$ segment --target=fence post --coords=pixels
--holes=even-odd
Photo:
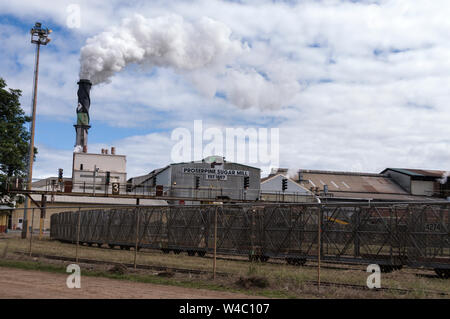
[[[81,208],[80,206],[78,213],[77,230],[77,235],[76,252],[76,261],[78,264],[78,254],[79,242],[80,232],[81,216]]]
[[[214,249],[213,266],[213,280],[215,280],[216,276],[216,262],[217,244],[217,205],[215,208],[215,214],[214,231]]]
[[[361,220],[361,207],[357,208],[355,208],[354,217],[355,215],[354,222],[354,255],[355,257],[359,257],[360,255],[360,243],[359,232]]]
[[[320,206],[318,212],[318,240],[317,245],[318,249],[318,266],[317,273],[318,289],[320,293],[320,277],[321,257],[321,232],[322,212],[322,206]]]
[[[33,235],[34,219],[34,207],[32,210],[32,219],[30,235],[29,251],[29,255],[31,258],[32,254],[32,239]],[[28,212],[27,213],[28,215]]]
[[[39,236],[39,240],[43,239],[42,238],[43,233],[44,223],[46,212],[46,197],[47,196],[43,195],[41,197],[41,208],[40,223]]]
[[[136,235],[135,244],[134,261],[134,269],[136,269],[137,253],[138,247],[139,229],[139,219],[140,213],[139,215],[139,210],[137,207],[135,210],[137,216],[136,217]]]

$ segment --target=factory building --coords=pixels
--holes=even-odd
[[[154,194],[161,196],[183,197],[193,199],[189,202],[175,202],[173,203],[185,204],[198,203],[200,200],[219,201],[224,199],[229,200],[258,200],[260,195],[260,169],[245,165],[226,161],[223,157],[217,156],[211,156],[199,161],[195,161],[183,163],[175,163],[153,171],[146,175],[133,178],[128,181],[132,185],[131,192],[139,194]]]
[[[92,209],[92,206],[111,207],[119,205],[136,205],[136,199],[130,198],[99,197],[81,196],[73,196],[62,194],[61,195],[47,196],[45,200],[46,211],[44,219],[43,229],[47,231],[50,229],[50,219],[53,214],[69,210],[74,210],[74,208],[70,209],[66,207],[80,207],[82,211]],[[30,196],[33,200],[30,207],[35,208],[34,221],[30,210],[27,217],[29,228],[33,223],[33,229],[38,230],[40,226],[40,206],[42,203],[42,195],[33,195]],[[17,209],[10,213],[8,228],[14,230],[22,229],[22,222],[24,213],[23,209],[23,204],[18,204]],[[32,190],[52,190],[53,185],[59,186],[57,177],[51,177],[32,183]],[[144,199],[140,199],[139,205],[150,206],[166,206],[167,202],[164,200]],[[71,185],[71,178],[64,178],[63,182],[67,191],[67,185]],[[57,192],[64,191],[61,189],[56,189]],[[91,186],[90,193],[93,191]]]
[[[72,180],[72,191],[75,192],[98,193],[103,193],[112,194],[114,185],[124,192],[127,179],[126,166],[126,155],[116,155],[114,146],[111,150],[111,154],[108,154],[108,150],[102,149],[101,154],[86,153],[82,152],[78,153],[73,153]]]
[[[291,178],[298,183],[315,194],[322,202],[363,201],[430,201],[434,199],[427,196],[411,194],[399,185],[393,178],[386,174],[347,172],[333,171],[311,170],[300,169]],[[279,169],[275,172],[268,176],[279,174],[287,174],[288,169]]]
[[[9,226],[10,224],[11,226],[11,214],[12,208],[8,206],[4,205],[0,205],[0,234],[6,232]]]
[[[318,200],[314,193],[287,176],[282,174],[276,174],[269,177],[263,178],[261,180],[261,197],[260,195],[262,201],[282,202],[317,202]]]
[[[430,196],[444,198],[450,198],[450,178],[447,177],[449,172],[438,170],[424,170],[416,169],[394,168],[387,168],[380,173],[385,174],[394,180],[406,191],[411,195],[426,196]]]

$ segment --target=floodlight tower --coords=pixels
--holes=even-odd
[[[46,45],[52,40],[47,36],[53,31],[47,28],[43,28],[41,23],[36,22],[34,27],[30,30],[31,36],[31,43],[36,44],[35,68],[34,75],[34,80],[32,102],[32,121],[30,131],[30,141],[28,159],[27,182],[27,191],[31,191],[32,177],[32,172],[34,156],[34,141],[35,121],[36,113],[37,91],[39,61],[40,45]],[[27,234],[28,225],[27,224],[28,207],[30,206],[30,202],[29,197],[26,197],[24,209],[24,215],[22,227],[22,238],[26,238]]]

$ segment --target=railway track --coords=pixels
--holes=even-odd
[[[231,256],[227,256],[221,255],[216,257],[217,260],[229,261],[247,263],[251,262],[247,257]],[[321,265],[321,268],[325,269],[336,270],[345,270],[366,271],[360,268],[340,267],[335,266]],[[279,265],[286,265],[285,259],[270,259],[262,263],[268,264]],[[152,255],[159,254],[160,250],[147,249],[144,252],[141,248],[140,253],[148,254]],[[214,258],[211,254],[205,254],[202,258],[212,259]],[[304,264],[302,267],[313,268],[317,268],[317,266]],[[104,249],[112,249],[107,247],[100,247],[92,246],[92,247]],[[346,263],[341,265],[347,265]],[[348,265],[354,265],[353,263]]]
[[[345,288],[360,290],[367,290],[393,292],[404,294],[415,292],[416,291],[412,289],[385,287],[370,289],[367,286],[354,284],[342,283],[324,282],[320,281],[320,286],[330,287]],[[139,269],[152,270],[160,272],[170,272],[186,274],[205,275],[212,275],[212,271],[203,270],[161,266],[137,264],[135,268]],[[83,258],[78,258],[78,262],[89,264],[97,264],[117,266],[122,265],[128,268],[134,268],[134,264],[128,263],[121,263],[117,262]],[[72,257],[52,255],[32,253],[30,257],[46,258],[46,259],[66,261],[75,263],[76,259]],[[427,294],[432,294],[440,296],[450,296],[450,293],[442,291],[430,290],[420,290]],[[216,272],[216,275],[224,277],[231,277],[236,276],[236,274],[224,272]],[[314,281],[303,281],[307,285],[319,286],[318,282]],[[15,251],[14,254],[30,256],[27,253]]]
[[[359,271],[366,272],[366,264],[362,264],[348,263],[350,264],[343,263],[337,264],[324,261],[321,264],[321,269],[338,270],[346,270]],[[425,270],[418,272],[413,270],[415,268],[409,268],[403,267],[402,270],[407,271],[411,273],[419,276],[423,276],[433,278],[438,278],[431,269],[428,273],[424,273]],[[247,263],[252,262],[245,258],[238,258],[234,257],[218,256],[217,260],[233,261]],[[269,261],[265,261],[264,264],[282,265],[286,265],[285,259],[270,259]],[[306,268],[317,268],[317,262],[313,261],[306,261],[308,262],[300,266]],[[214,257],[209,255],[205,255],[204,258],[212,259]]]
[[[230,261],[247,263],[252,262],[247,257],[231,256],[220,255],[215,258],[218,260]],[[340,267],[333,266],[321,265],[321,268],[325,269],[340,270],[355,270],[360,271],[366,271],[360,268]],[[140,253],[153,255],[158,254],[162,251],[158,249],[144,248],[139,249]],[[279,265],[282,264],[286,264],[285,259],[279,259],[270,259],[263,263],[271,264],[275,264]],[[113,249],[117,249],[109,247],[103,246],[97,246],[91,245],[88,247],[93,248],[104,249],[108,250]],[[202,258],[212,259],[214,257],[206,253]],[[303,267],[312,268],[317,268],[317,266],[309,265],[304,264]],[[344,265],[356,265],[354,264],[341,264]],[[326,261],[321,263],[327,263]],[[121,250],[120,248],[116,250]],[[116,245],[117,247],[120,245]]]
[[[346,270],[359,271],[366,272],[366,264],[344,263],[339,263],[338,265],[325,261],[321,261],[321,269],[338,270]],[[234,256],[220,255],[216,257],[217,260],[230,261],[236,262],[247,263],[251,262],[248,257],[240,256]],[[407,270],[414,275],[419,276],[430,278],[439,278],[431,269],[428,273],[424,273],[424,271],[417,272],[412,268],[408,268],[404,267],[403,271]],[[161,253],[161,250],[157,249],[146,248],[142,248],[138,250],[140,254],[156,255]],[[266,264],[281,265],[286,265],[285,259],[281,258],[273,258],[266,261],[262,262]],[[307,261],[307,263],[301,265],[301,267],[310,268],[317,268],[317,265],[310,263],[317,263],[313,261]],[[116,249],[108,246],[97,246],[91,245],[90,248],[107,249],[105,250]],[[213,255],[207,254],[201,258],[213,259]],[[117,248],[118,251],[122,249]],[[118,247],[120,245],[115,245]]]
[[[167,267],[151,265],[136,264],[136,268],[139,269],[151,270],[163,272],[174,272],[186,274],[194,274],[198,275],[207,274],[212,274],[212,271],[207,271],[194,269]],[[124,263],[91,259],[83,258],[78,258],[78,262],[83,263],[90,264],[117,265],[117,266],[122,265],[128,268],[134,268],[134,264],[130,263]],[[31,257],[45,258],[47,259],[74,262],[76,261],[76,258],[63,256],[32,253]],[[216,275],[223,276],[230,276],[233,274],[222,272],[216,272]],[[16,251],[15,254],[29,256],[29,254],[21,252]]]
[[[191,256],[197,255],[203,257],[207,251],[211,256],[211,244],[216,240],[218,253],[227,256],[233,255],[238,258],[249,256],[255,261],[267,262],[278,263],[285,260],[289,265],[310,267],[317,259],[319,238],[324,269],[364,271],[360,265],[378,264],[384,274],[404,267],[433,269],[440,278],[450,278],[448,235],[450,205],[446,202],[428,203],[400,203],[391,202],[367,205],[359,203],[348,203],[313,205],[284,204],[270,205],[261,203],[256,206],[236,205],[169,206],[162,209],[156,207],[100,209],[86,210],[82,214],[75,211],[68,211],[52,215],[50,238],[73,243],[80,238],[80,243],[115,246],[128,250],[138,244],[138,249],[161,249],[165,254],[172,251],[176,254],[186,252]],[[136,217],[144,228],[137,232]],[[275,260],[280,255],[287,257]]]

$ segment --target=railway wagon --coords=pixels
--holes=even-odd
[[[79,226],[79,242],[89,244],[105,245],[127,249],[131,247],[159,249],[165,253],[173,252],[177,254],[184,252],[193,255],[203,256],[216,250],[219,254],[247,256],[252,260],[266,261],[270,258],[284,259],[290,264],[302,265],[308,260],[320,259],[341,263],[379,264],[383,271],[391,271],[406,266],[433,269],[441,276],[448,276],[450,269],[449,203],[429,204],[409,204],[387,203],[383,204],[256,204],[150,207],[108,209],[85,211],[79,216],[78,212],[65,212],[53,215],[51,222],[51,238],[72,242],[77,242],[77,231]]]

